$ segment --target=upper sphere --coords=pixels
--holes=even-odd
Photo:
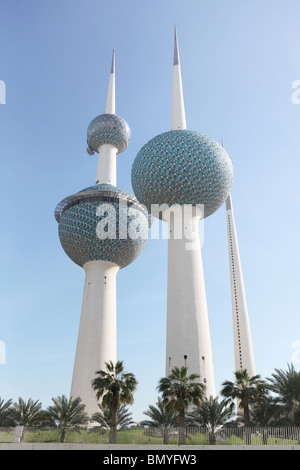
[[[148,211],[154,214],[151,205],[157,205],[167,204],[167,206],[188,204],[194,206],[198,204],[204,204],[204,217],[211,215],[223,204],[231,189],[233,181],[233,168],[231,160],[223,147],[211,138],[196,131],[182,130],[173,130],[158,135],[145,144],[137,155],[133,164],[131,177],[133,190],[139,202],[146,206]]]
[[[62,200],[58,205],[55,211],[55,217],[59,224],[59,237],[63,248],[72,261],[81,266],[90,261],[98,260],[109,261],[121,267],[125,267],[136,259],[142,251],[145,245],[148,233],[148,214],[145,208],[139,204],[134,196],[114,186],[107,184],[100,184],[85,189]]]
[[[118,153],[122,152],[126,149],[131,137],[131,132],[128,123],[121,117],[115,114],[101,114],[92,120],[87,131],[87,135],[88,153],[92,154],[99,151],[99,146],[106,144],[110,144],[114,146],[118,149]]]

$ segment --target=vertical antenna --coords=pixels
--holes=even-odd
[[[184,102],[183,93],[181,72],[179,52],[177,34],[176,28],[175,26],[174,37],[174,50],[173,73],[173,78],[172,101],[172,115],[171,128],[172,130],[185,129],[187,128],[186,123],[186,119]]]
[[[110,114],[115,114],[115,49],[113,49],[113,52],[112,61],[110,74],[109,81],[108,91],[106,104],[105,113]]]

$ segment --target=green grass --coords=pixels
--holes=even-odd
[[[149,436],[147,431],[143,429],[132,429],[117,432],[117,444],[163,445],[163,437],[153,436]],[[65,443],[80,443],[109,444],[109,431],[102,434],[98,431],[91,429],[82,429],[78,431],[67,431]],[[37,430],[27,428],[24,433],[23,442],[30,443],[59,443],[59,432],[57,429],[47,430]],[[189,433],[186,438],[186,445],[209,445],[208,434],[198,432],[193,434]],[[272,437],[268,437],[267,442],[268,445],[287,445],[285,444],[297,445],[299,441]],[[218,445],[245,445],[245,438],[241,438],[234,435],[227,438],[227,442],[222,442],[216,444]],[[14,430],[5,431],[0,430],[0,442],[5,443],[14,442]],[[251,445],[263,445],[262,437],[252,434],[251,437]],[[169,438],[169,444],[178,445],[178,436],[174,435]]]
[[[32,430],[26,429],[24,433],[22,442],[29,443],[57,443],[59,439],[59,431],[57,430]]]
[[[145,434],[144,430],[140,429],[132,429],[130,430],[118,431],[117,436],[117,444],[138,444],[143,445],[152,444],[163,445],[163,437],[149,436]],[[102,434],[96,431],[83,429],[78,431],[67,431],[65,442],[70,443],[84,443],[107,444],[109,443],[109,432]],[[40,442],[59,442],[59,434],[58,430],[35,430],[25,429],[23,442],[29,443]],[[195,434],[188,434],[186,441],[186,444],[208,444],[208,437],[204,434],[197,433]],[[178,444],[178,436],[171,436],[169,439],[169,445]],[[13,441],[13,433],[12,435],[12,443]]]
[[[79,431],[67,431],[66,436],[66,442],[71,443],[83,443],[108,444],[109,442],[109,431],[104,434],[100,434],[100,432],[98,432],[91,430],[81,430]]]
[[[0,442],[3,443],[9,443],[14,442],[14,430],[10,430],[8,431],[0,431]]]
[[[268,437],[267,440],[267,445],[297,445],[299,441],[295,440],[294,440],[279,438]],[[245,437],[244,439],[240,438],[235,435],[231,435],[227,440],[226,444],[229,445],[245,445],[246,443]],[[251,436],[251,445],[263,445],[263,440],[260,436],[252,435]]]

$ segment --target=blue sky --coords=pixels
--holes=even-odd
[[[222,138],[234,165],[233,201],[252,332],[257,371],[264,377],[293,361],[299,371],[300,357],[295,346],[300,339],[299,316],[299,183],[300,105],[292,102],[292,83],[300,78],[300,5],[298,1],[254,0],[173,0],[129,1],[75,0],[5,0],[0,5],[0,79],[6,84],[6,104],[0,104],[1,212],[0,339],[6,346],[6,364],[0,364],[0,396],[5,399],[18,397],[40,399],[45,407],[51,404],[51,398],[63,394],[69,395],[84,284],[84,271],[70,261],[60,246],[54,212],[56,204],[63,198],[94,183],[98,159],[86,154],[86,131],[91,119],[104,112],[112,52],[116,48],[116,112],[128,121],[133,137],[127,150],[118,157],[118,186],[132,192],[130,180],[131,166],[138,151],[148,140],[171,127],[171,96],[174,23],[177,27],[188,128],[208,135],[220,142]],[[148,240],[146,248],[137,260],[118,274],[118,355],[127,369],[135,373],[139,382],[132,411],[137,421],[143,418],[142,412],[157,399],[156,383],[164,374],[165,351],[167,240]],[[223,381],[233,378],[234,362],[229,269],[225,211],[224,206],[204,222],[203,258],[217,391]]]

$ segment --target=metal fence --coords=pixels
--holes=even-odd
[[[227,426],[217,430],[208,429],[207,427],[186,427],[182,434],[186,445],[275,445],[296,445],[300,444],[300,428],[290,426],[284,427],[232,427]],[[179,428],[148,428],[136,426],[129,429],[119,429],[117,433],[117,444],[135,444],[139,445],[156,444],[160,445],[167,444],[171,445],[179,443]],[[60,440],[59,428],[48,428],[24,427],[17,427],[13,428],[0,428],[0,443],[15,443],[19,442],[30,443],[58,443]],[[65,443],[109,444],[109,430],[92,427],[90,428],[80,428],[66,431]]]

